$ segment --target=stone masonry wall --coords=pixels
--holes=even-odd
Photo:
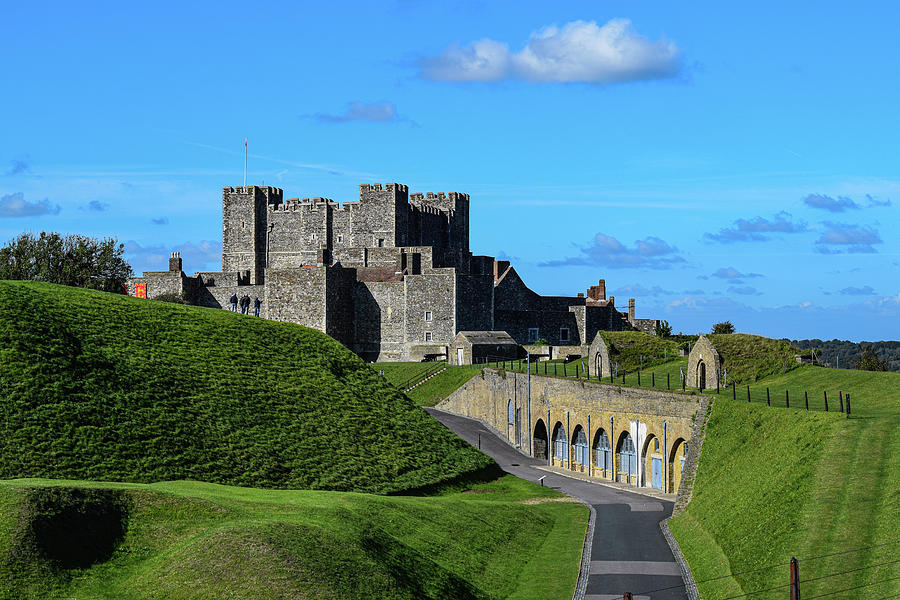
[[[636,483],[641,486],[650,485],[650,466],[652,458],[659,458],[665,462],[665,491],[676,492],[681,476],[681,460],[686,442],[690,441],[693,422],[699,407],[700,397],[586,381],[577,381],[532,375],[530,379],[530,421],[528,417],[528,378],[525,374],[486,369],[439,404],[437,408],[462,415],[481,419],[510,440],[522,439],[522,451],[528,453],[538,421],[545,427],[550,439],[558,426],[570,444],[574,443],[574,432],[580,427],[585,430],[589,446],[593,448],[601,430],[606,431],[615,452],[626,431],[632,436],[638,454]],[[552,464],[594,475],[592,467],[573,462],[570,446],[569,461],[554,460]],[[522,431],[510,431],[509,407],[522,410]],[[655,440],[660,444],[657,452]]]

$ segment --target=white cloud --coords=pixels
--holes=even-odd
[[[0,198],[0,217],[28,217],[46,215],[55,215],[59,213],[60,209],[59,205],[52,205],[48,199],[34,202],[29,202],[24,199],[24,194],[20,192],[6,195]]]
[[[606,84],[667,78],[677,76],[682,68],[682,53],[675,44],[664,39],[652,41],[636,33],[630,20],[618,18],[599,27],[595,21],[573,21],[561,27],[548,26],[532,34],[526,46],[518,53],[511,53],[505,44],[489,39],[478,40],[466,46],[451,45],[440,56],[420,59],[420,76],[436,81],[481,82],[516,79],[534,82],[579,82]]]

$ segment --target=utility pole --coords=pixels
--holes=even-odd
[[[527,421],[528,425],[529,453],[530,456],[534,457],[533,448],[533,434],[531,422],[531,416],[530,387],[531,389],[530,380],[530,353],[527,353]]]

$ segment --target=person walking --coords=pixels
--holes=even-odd
[[[257,297],[256,296],[253,302],[254,309],[254,313],[256,317],[259,317],[261,302],[259,298]]]
[[[241,299],[241,310],[242,314],[248,314],[250,302],[249,295],[245,294]]]
[[[236,293],[235,292],[230,299],[231,307],[231,311],[235,312],[237,311],[238,297]]]

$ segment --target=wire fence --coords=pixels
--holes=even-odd
[[[590,360],[581,358],[568,361],[562,360],[531,362],[527,359],[506,359],[488,356],[473,367],[482,368],[486,366],[502,370],[523,373],[529,372],[533,375],[594,381],[625,386],[695,394],[700,393],[729,397],[733,400],[775,407],[851,414],[851,395],[849,391],[839,390],[812,390],[777,388],[754,385],[739,385],[732,379],[727,386],[704,388],[688,387],[685,373],[679,363],[655,365],[647,371],[640,370],[628,371],[614,362],[606,376],[591,372]]]

